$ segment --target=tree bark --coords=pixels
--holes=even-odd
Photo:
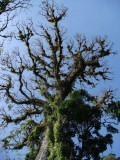
[[[47,149],[48,143],[48,141],[46,135],[43,139],[42,144],[38,153],[37,158],[36,156],[35,160],[46,160],[47,159],[48,151],[48,147]]]

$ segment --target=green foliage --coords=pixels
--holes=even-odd
[[[35,151],[37,150],[30,152],[26,154],[25,160],[34,160],[36,158],[38,151],[39,150]]]
[[[111,125],[110,124],[106,127],[107,129],[107,131],[114,134],[115,133],[119,133],[119,130]]]
[[[22,123],[21,126],[21,128],[15,131],[11,131],[11,135],[9,136],[8,136],[2,140],[3,144],[4,147],[8,149],[10,149],[11,146],[11,149],[20,149],[24,147],[24,146],[28,146],[32,151],[37,149],[38,150],[40,145],[41,139],[45,129],[45,127],[41,122],[40,124],[35,122],[34,120],[30,120],[26,121],[26,123]],[[14,144],[12,144],[12,140],[13,141],[16,140],[16,143]],[[21,140],[19,143],[20,138]]]
[[[54,99],[48,99],[48,103],[44,107],[44,111],[43,111],[46,121],[43,123],[37,123],[33,120],[29,120],[21,124],[21,130],[17,130],[9,136],[3,140],[4,144],[6,148],[10,146],[10,140],[15,138],[15,137],[22,133],[22,137],[20,137],[24,140],[20,143],[18,143],[12,148],[17,149],[23,148],[21,147],[26,146],[30,147],[30,152],[26,156],[26,160],[34,159],[38,151],[44,134],[47,128],[47,137],[49,140],[48,149],[49,153],[48,160],[51,160],[56,158],[60,160],[65,160],[69,159],[74,160],[81,159],[84,157],[88,158],[91,157],[94,159],[100,159],[100,153],[104,152],[107,148],[107,145],[112,145],[113,141],[112,138],[112,134],[119,132],[112,124],[112,120],[111,122],[106,121],[102,123],[102,117],[107,113],[106,110],[107,104],[104,110],[101,103],[100,107],[96,102],[96,97],[92,96],[86,91],[81,89],[82,90],[77,90],[70,93],[67,99],[61,102],[59,107],[56,106],[58,97],[54,97]],[[100,132],[103,125],[109,133],[103,136]],[[74,137],[78,143],[73,142]],[[111,111],[111,117],[113,115]],[[108,107],[111,105],[109,103]],[[113,104],[112,107],[113,110]],[[110,117],[110,111],[109,114]]]
[[[66,36],[64,30],[60,27],[59,23],[66,15],[67,9],[63,7],[59,7],[54,3],[50,4],[46,1],[42,3],[42,14],[50,25],[48,28],[40,23],[39,28],[35,30],[36,26],[34,27],[32,22],[27,25],[17,26],[18,34],[15,38],[19,40],[19,43],[23,43],[26,48],[24,50],[26,54],[21,54],[20,51],[13,51],[14,56],[12,58],[11,53],[1,59],[1,65],[5,71],[7,70],[6,74],[1,74],[2,80],[0,84],[0,94],[9,102],[12,107],[10,107],[10,115],[3,110],[0,115],[1,117],[1,125],[5,126],[11,123],[19,126],[19,129],[10,133],[10,135],[3,139],[4,148],[15,149],[21,149],[25,146],[29,147],[30,151],[26,156],[26,160],[30,160],[34,159],[44,139],[44,135],[48,141],[47,148],[48,153],[47,158],[49,160],[81,160],[84,158],[96,160],[96,159],[100,159],[100,154],[106,150],[108,145],[112,145],[113,141],[112,136],[113,133],[118,133],[118,131],[112,123],[112,119],[118,122],[120,121],[120,102],[113,102],[111,99],[111,91],[106,92],[101,98],[90,95],[87,91],[81,89],[75,90],[76,82],[84,83],[91,86],[95,86],[95,81],[104,80],[108,80],[109,69],[107,65],[104,65],[104,57],[113,54],[112,47],[107,41],[107,37],[96,37],[92,42],[88,42],[86,37],[77,34],[75,37],[74,42],[66,40]],[[107,131],[106,135],[102,135],[101,131],[102,127],[105,127]],[[110,121],[104,119],[109,115]],[[16,109],[17,111],[15,116],[12,115]],[[41,114],[44,119],[41,120]]]
[[[95,99],[95,97],[91,96],[84,90],[77,90],[79,91],[74,91],[74,92],[70,94],[70,98],[69,99],[62,102],[60,108],[59,106],[59,111],[62,116],[64,123],[62,134],[64,135],[64,139],[69,139],[69,143],[70,142],[70,140],[72,145],[72,141],[71,137],[77,137],[77,141],[82,145],[76,145],[76,147],[75,148],[71,147],[71,149],[70,153],[74,152],[74,155],[77,155],[72,159],[80,159],[85,156],[88,157],[90,155],[95,159],[99,158],[99,154],[105,150],[107,149],[107,145],[110,144],[110,145],[113,143],[111,134],[106,134],[106,136],[102,136],[99,132],[102,126],[101,122],[101,118],[103,114],[103,112],[102,108],[98,107],[96,107],[93,103]],[[113,133],[113,129],[112,132],[109,128],[109,132],[112,133]],[[84,150],[84,154],[82,156],[82,150]],[[66,153],[68,149],[67,147],[63,147],[66,148]],[[67,144],[66,141],[65,144]],[[82,146],[84,147],[79,147]]]
[[[103,157],[101,160],[119,160],[120,158],[120,157],[116,158],[115,154],[108,154],[108,155]]]
[[[116,118],[119,123],[120,119],[120,101],[116,101],[118,102],[113,102],[108,105],[108,114],[112,115],[112,116],[115,120]]]
[[[81,159],[84,157],[89,158],[89,156],[93,158],[94,159],[99,159],[100,157],[99,155],[107,149],[107,145],[112,145],[113,141],[112,138],[112,134],[114,133],[118,133],[118,131],[112,124],[112,122],[108,123],[109,124],[105,123],[104,124],[106,128],[109,133],[104,136],[100,133],[100,131],[103,126],[101,119],[106,112],[106,108],[105,111],[102,106],[103,104],[99,106],[94,103],[96,101],[96,97],[89,95],[87,91],[83,90],[76,90],[78,91],[73,91],[68,97],[68,98],[61,103],[59,107],[56,107],[52,105],[48,105],[48,110],[46,110],[47,114],[46,113],[46,118],[48,126],[48,130],[49,148],[50,155],[47,159],[51,160],[55,158],[59,159],[59,158],[64,160],[67,159],[75,160],[76,159]],[[79,145],[73,143],[73,139],[74,137]],[[49,107],[51,108],[51,112],[50,113]]]

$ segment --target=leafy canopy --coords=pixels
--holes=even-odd
[[[89,95],[88,91],[82,90],[79,85],[76,91],[76,82],[85,85],[95,86],[96,81],[105,80],[110,79],[109,73],[110,73],[108,65],[106,63],[106,57],[114,53],[112,50],[112,45],[107,41],[107,37],[95,37],[90,43],[85,36],[78,34],[72,40],[66,39],[66,30],[59,24],[66,16],[67,12],[67,8],[59,6],[54,2],[49,4],[47,0],[42,3],[42,16],[44,16],[48,24],[48,26],[40,24],[38,26],[34,26],[33,22],[19,26],[17,24],[17,32],[15,37],[18,42],[23,45],[23,49],[18,48],[5,54],[5,56],[1,56],[1,64],[3,71],[1,71],[0,92],[1,98],[6,100],[6,106],[1,109],[1,127],[9,126],[10,123],[18,127],[16,130],[10,132],[10,135],[3,139],[4,147],[10,149],[21,149],[25,146],[30,147],[30,152],[26,156],[26,160],[30,160],[35,158],[38,151],[42,144],[45,136],[46,138],[47,148],[45,153],[48,160],[58,159],[59,160],[75,160],[86,158],[99,159],[101,153],[107,149],[107,145],[112,145],[113,142],[112,137],[112,133],[117,133],[118,131],[112,124],[111,120],[105,119],[106,114],[110,119],[112,118],[116,120],[116,124],[120,120],[119,113],[119,102],[113,102],[112,91],[105,91],[101,98]],[[108,133],[103,136],[100,132],[102,127],[106,128]],[[77,144],[72,140],[76,138]]]

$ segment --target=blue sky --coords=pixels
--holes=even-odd
[[[85,34],[89,39],[93,38],[94,36],[98,35],[102,36],[107,35],[110,41],[114,43],[114,45],[113,50],[118,52],[118,54],[114,56],[111,56],[108,60],[110,67],[113,72],[113,80],[110,82],[101,82],[96,89],[90,91],[95,93],[105,88],[112,88],[116,90],[116,96],[119,100],[120,98],[120,84],[119,86],[120,78],[120,27],[120,0],[69,0],[56,0],[57,3],[62,4],[68,8],[68,16],[63,20],[62,25],[66,27],[68,29],[67,32],[68,36],[71,37],[77,33]],[[38,21],[38,20],[41,22],[45,20],[41,19],[39,20],[38,15],[38,9],[37,11],[38,6],[37,6],[41,0],[36,1],[32,0],[32,1],[36,6],[33,7],[30,12],[29,12],[25,15],[29,17],[32,16],[34,19],[34,21]],[[115,142],[113,146],[113,148],[108,150],[107,153],[112,152],[120,156],[120,133],[119,135],[115,135]],[[20,15],[19,15],[23,21],[24,19],[24,13]]]

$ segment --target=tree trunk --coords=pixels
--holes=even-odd
[[[35,160],[46,160],[47,159],[48,151],[48,147],[47,149],[48,143],[48,141],[46,135],[43,139],[42,144],[38,153],[37,158],[36,156]]]

